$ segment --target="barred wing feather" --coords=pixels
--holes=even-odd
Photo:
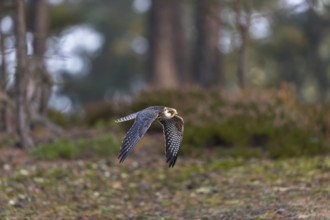
[[[182,142],[184,126],[184,122],[182,118],[180,116],[176,115],[176,116],[170,119],[166,120],[161,120],[160,123],[162,124],[164,132],[165,144],[166,162],[168,163],[169,167],[173,167],[175,164],[178,156],[178,152],[181,144]]]

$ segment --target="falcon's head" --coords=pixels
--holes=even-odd
[[[174,116],[178,114],[176,109],[167,107],[165,107],[163,113],[164,117],[168,119],[170,119],[174,117]]]

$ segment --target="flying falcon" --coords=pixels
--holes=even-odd
[[[182,140],[184,127],[184,123],[183,119],[177,113],[176,109],[162,106],[151,106],[135,113],[125,116],[114,121],[118,123],[134,119],[136,119],[134,123],[127,133],[122,143],[121,149],[118,157],[121,163],[125,160],[129,153],[143,136],[151,125],[153,121],[157,120],[163,127],[164,136],[165,140],[165,146],[166,162],[168,163],[169,167],[173,167],[175,164],[177,159],[178,153]]]

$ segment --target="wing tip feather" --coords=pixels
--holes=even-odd
[[[168,165],[170,168],[175,166],[177,158],[177,156],[171,156],[169,157],[168,157],[166,161],[168,164]]]

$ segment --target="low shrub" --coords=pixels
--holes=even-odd
[[[48,119],[57,125],[63,128],[70,128],[75,127],[83,123],[82,117],[78,115],[76,115],[64,113],[54,109],[49,109],[48,112],[48,116],[47,114]]]
[[[106,111],[107,106],[101,112],[111,112],[111,116],[106,118],[116,118],[142,109],[152,105],[162,105],[176,108],[185,121],[185,128],[182,152],[187,153],[199,148],[211,147],[216,148],[219,153],[232,156],[267,156],[273,158],[292,156],[321,154],[330,152],[328,141],[330,126],[330,116],[329,111],[325,111],[326,107],[305,106],[297,102],[292,87],[285,86],[276,90],[239,90],[228,92],[214,89],[206,90],[199,88],[188,88],[165,90],[152,89],[144,91],[130,103],[117,103],[111,106],[111,111]],[[126,131],[131,123],[123,123],[123,127]],[[159,127],[150,127],[158,131]],[[99,118],[95,114],[93,118]]]

